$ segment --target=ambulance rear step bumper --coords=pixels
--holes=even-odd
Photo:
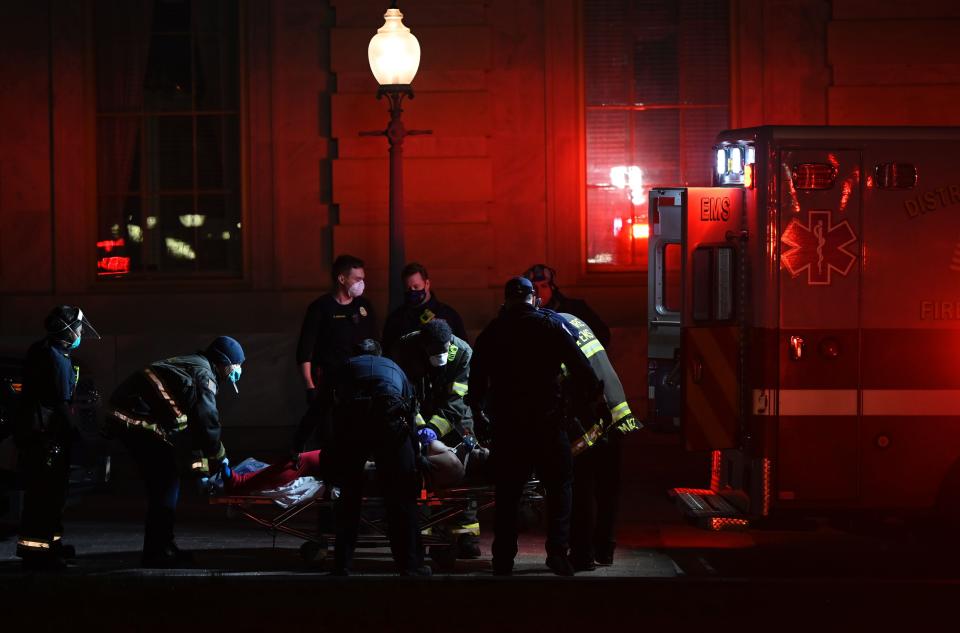
[[[675,500],[678,508],[685,517],[699,527],[716,531],[723,530],[742,530],[749,527],[749,519],[724,495],[737,496],[741,494],[735,491],[725,492],[718,492],[707,489],[674,488],[670,490],[670,494]]]

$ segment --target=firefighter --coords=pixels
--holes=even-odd
[[[546,489],[548,526],[546,565],[557,575],[573,575],[574,570],[567,556],[571,505],[572,461],[569,440],[564,428],[559,380],[562,365],[566,367],[575,403],[595,400],[599,393],[599,384],[588,363],[562,325],[535,307],[535,291],[532,282],[524,277],[514,277],[507,282],[504,293],[505,303],[500,313],[481,333],[474,348],[467,400],[471,407],[484,409],[475,413],[475,419],[489,413],[492,429],[496,511],[493,548],[493,571],[495,575],[511,575],[517,548],[518,509],[523,489],[534,467]]]
[[[579,318],[586,323],[604,348],[609,349],[610,341],[610,330],[600,317],[593,311],[585,301],[568,297],[562,293],[556,283],[556,273],[554,269],[542,263],[531,266],[522,275],[533,282],[542,307],[558,313],[569,313]]]
[[[358,258],[345,254],[337,257],[332,266],[333,291],[323,295],[309,305],[301,328],[296,355],[305,389],[308,409],[295,434],[291,455],[302,453],[311,434],[317,429],[321,446],[329,440],[331,395],[328,376],[352,356],[354,348],[363,340],[377,338],[377,328],[372,305],[362,296],[365,288],[364,262]]]
[[[406,265],[401,272],[401,280],[405,288],[404,303],[389,315],[385,323],[383,335],[383,347],[388,353],[396,341],[402,336],[415,331],[422,325],[435,318],[446,320],[454,335],[463,341],[468,338],[461,318],[457,311],[448,305],[439,301],[431,287],[431,282],[426,268],[421,264],[414,262]]]
[[[371,348],[371,352],[352,357],[329,377],[334,400],[333,417],[333,440],[323,460],[328,473],[327,479],[340,494],[335,504],[336,535],[334,575],[349,575],[360,523],[364,469],[368,456],[373,456],[385,500],[389,539],[396,568],[401,575],[429,575],[429,568],[420,567],[418,541],[417,498],[421,488],[418,467],[419,456],[413,422],[415,399],[413,389],[400,367]]]
[[[572,439],[574,458],[573,504],[570,543],[571,547],[570,558],[575,571],[592,571],[599,565],[612,565],[615,546],[615,527],[621,479],[622,439],[626,434],[638,430],[641,426],[630,410],[622,384],[603,347],[585,322],[571,313],[555,314],[563,323],[603,386],[603,410],[599,413],[589,408],[579,410],[579,430]]]
[[[46,336],[30,347],[26,357],[17,420],[16,436],[18,451],[18,460],[25,486],[24,504],[16,553],[21,557],[24,567],[32,569],[62,569],[75,554],[72,547],[62,542],[62,513],[68,482],[71,443],[75,430],[71,405],[79,375],[79,368],[71,362],[71,353],[76,350],[85,336],[100,337],[79,307],[63,305],[53,308],[44,321]]]
[[[190,553],[179,549],[174,539],[175,512],[179,496],[181,474],[203,477],[221,473],[229,477],[229,463],[221,438],[221,428],[216,398],[222,383],[228,383],[238,393],[237,385],[245,358],[241,345],[233,338],[222,336],[212,341],[206,350],[154,362],[128,377],[112,394],[105,418],[106,432],[120,439],[139,466],[145,486],[148,504],[141,564],[145,567],[167,568],[189,565],[193,561]]]
[[[464,442],[475,446],[472,412],[463,400],[467,390],[472,349],[465,341],[453,333],[449,324],[444,319],[436,318],[427,322],[418,330],[404,336],[395,343],[389,355],[403,370],[414,388],[419,408],[416,418],[417,434],[423,447],[428,447],[432,441],[439,440],[453,448]],[[457,525],[451,528],[457,539],[457,557],[467,559],[475,559],[480,557],[479,538],[480,526],[477,517],[477,504],[473,501],[457,519]]]

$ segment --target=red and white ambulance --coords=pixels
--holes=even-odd
[[[723,132],[717,139],[714,187],[653,189],[649,192],[651,365],[679,357],[672,381],[679,389],[679,422],[689,450],[713,451],[709,488],[674,490],[683,509],[715,529],[786,511],[924,511],[960,505],[960,128],[763,127]],[[660,371],[649,391],[671,384],[668,372]]]

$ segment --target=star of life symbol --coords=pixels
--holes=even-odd
[[[808,225],[796,219],[791,220],[781,238],[783,246],[789,248],[781,254],[781,260],[792,276],[797,277],[806,270],[808,285],[830,285],[832,270],[843,276],[848,274],[857,257],[855,253],[846,248],[856,242],[857,238],[847,219],[833,225],[831,211],[809,211]]]

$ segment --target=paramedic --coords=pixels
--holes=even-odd
[[[585,301],[568,297],[562,293],[556,283],[556,273],[554,269],[544,264],[535,264],[526,270],[523,276],[531,280],[534,284],[541,307],[560,313],[569,313],[585,322],[604,348],[609,349],[610,343],[610,330],[600,317],[593,311]]]
[[[579,413],[582,435],[573,439],[574,470],[570,560],[576,571],[591,571],[598,565],[612,565],[615,545],[615,527],[621,479],[620,474],[623,436],[641,427],[629,408],[622,384],[603,347],[585,322],[572,314],[563,313],[554,315],[562,321],[603,386],[603,411],[598,415],[595,409],[581,409]]]
[[[222,383],[228,383],[236,391],[245,358],[241,345],[233,338],[222,336],[215,339],[204,351],[154,362],[144,369],[129,376],[112,394],[105,418],[105,430],[120,439],[139,466],[145,485],[148,505],[146,518],[142,563],[144,567],[176,567],[192,563],[192,555],[179,549],[174,540],[175,512],[179,497],[181,472],[203,477],[218,472],[229,473],[229,464],[221,438],[221,429],[216,397]]]
[[[467,338],[462,319],[455,309],[439,301],[431,286],[431,281],[425,267],[417,262],[413,262],[404,266],[400,276],[405,291],[404,303],[389,315],[385,323],[383,335],[383,348],[389,353],[392,346],[401,336],[415,331],[422,325],[435,318],[446,320],[455,336],[463,340]]]
[[[25,484],[24,504],[16,554],[22,558],[24,567],[36,569],[62,569],[67,565],[65,560],[74,556],[73,548],[62,543],[62,514],[68,480],[70,448],[75,431],[71,405],[80,370],[71,361],[71,352],[79,346],[83,337],[88,335],[100,338],[79,307],[59,306],[51,311],[44,321],[46,336],[30,347],[26,357],[16,432],[19,464]]]
[[[371,352],[352,357],[329,377],[333,400],[333,439],[321,462],[328,475],[324,479],[341,493],[335,505],[336,530],[334,575],[349,575],[360,523],[364,468],[368,456],[373,456],[385,499],[390,544],[397,571],[402,575],[429,575],[429,569],[419,566],[417,500],[421,487],[413,420],[415,401],[413,390],[402,370],[392,361]]]
[[[419,330],[405,335],[396,342],[388,355],[398,364],[412,384],[417,400],[419,411],[416,417],[417,434],[424,448],[437,439],[454,448],[464,442],[475,445],[472,412],[463,400],[467,390],[472,349],[464,340],[454,335],[450,326],[444,319],[437,318],[427,321]],[[476,502],[471,502],[464,513],[458,516],[452,531],[457,535],[457,554],[459,558],[474,559],[480,557],[479,538],[479,527]]]
[[[569,440],[563,425],[562,403],[559,385],[562,363],[570,375],[569,384],[576,401],[592,401],[598,396],[600,386],[586,359],[562,325],[535,307],[535,290],[531,281],[523,277],[514,277],[507,282],[504,292],[505,302],[501,312],[481,333],[474,348],[467,400],[472,408],[482,407],[491,419],[496,507],[493,550],[493,574],[510,576],[517,551],[518,510],[523,489],[534,467],[546,487],[548,522],[546,565],[557,575],[572,575],[574,571],[567,557],[571,506],[572,462]]]
[[[363,295],[365,284],[364,262],[358,258],[345,254],[337,257],[332,266],[333,291],[321,296],[308,306],[297,345],[296,358],[306,392],[308,410],[299,426],[293,442],[293,454],[301,452],[313,432],[317,431],[321,446],[329,440],[330,406],[329,374],[349,359],[355,346],[362,340],[376,338],[377,328],[372,306]]]

